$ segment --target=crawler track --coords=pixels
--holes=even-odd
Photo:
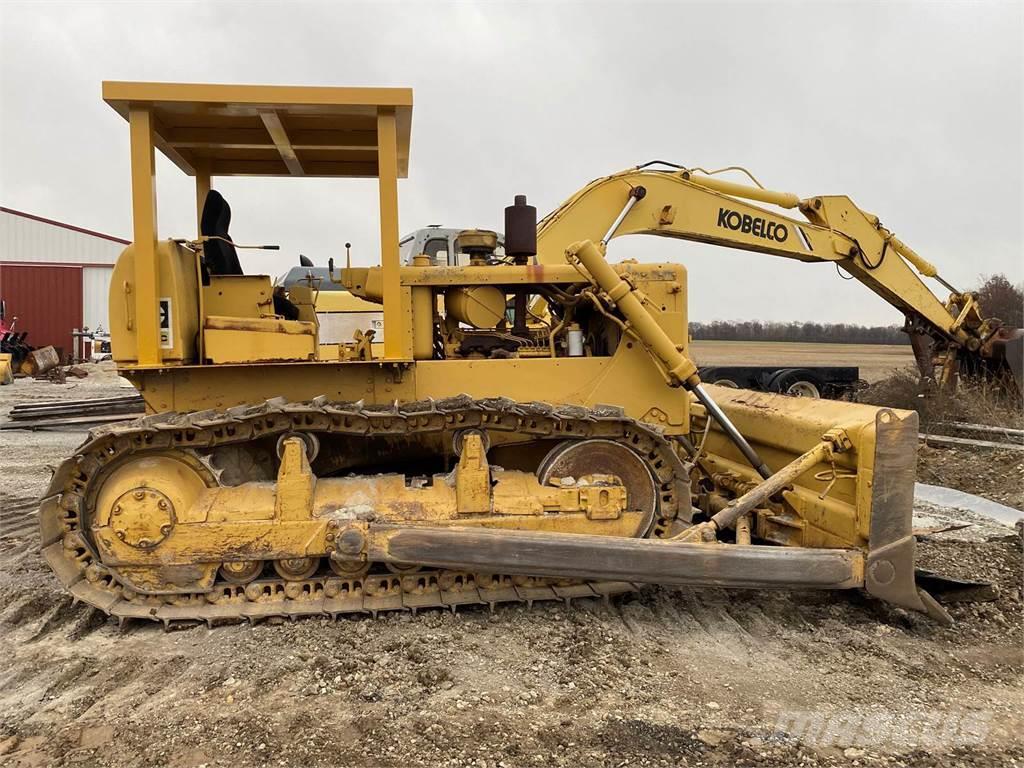
[[[597,437],[623,443],[645,460],[657,484],[660,510],[649,535],[663,536],[682,503],[689,506],[688,472],[669,442],[654,428],[625,416],[621,409],[602,406],[591,408],[463,397],[383,407],[352,403],[333,403],[320,399],[296,404],[278,400],[221,411],[159,414],[93,431],[77,453],[58,468],[39,508],[43,555],[60,581],[75,598],[120,619],[138,618],[165,622],[186,621],[225,622],[268,618],[361,613],[478,604],[484,605],[607,596],[636,589],[633,583],[616,581],[574,582],[509,575],[430,570],[405,574],[373,571],[359,578],[341,578],[322,566],[312,578],[296,581],[262,577],[242,586],[218,580],[211,592],[143,597],[125,588],[99,560],[90,537],[91,501],[107,467],[120,460],[179,449],[202,457],[220,446],[242,445],[261,438],[293,432],[312,432],[348,438],[435,436],[473,427],[535,439],[579,440]]]

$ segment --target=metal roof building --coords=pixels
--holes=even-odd
[[[16,330],[28,332],[27,342],[35,346],[53,345],[64,356],[72,352],[73,342],[71,334],[74,328],[108,329],[107,309],[110,278],[114,263],[129,241],[117,237],[5,207],[0,207],[0,298],[5,304],[7,325],[17,316]]]

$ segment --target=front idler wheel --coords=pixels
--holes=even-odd
[[[643,513],[638,527],[634,535],[640,538],[648,534],[658,508],[657,490],[651,472],[642,458],[624,445],[610,440],[597,438],[578,441],[565,441],[553,448],[542,461],[537,471],[538,481],[546,486],[560,480],[577,481],[588,475],[607,475],[615,477],[625,487],[629,508]]]

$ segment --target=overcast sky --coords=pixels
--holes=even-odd
[[[1021,3],[492,4],[190,3],[0,3],[0,204],[129,238],[131,234],[127,123],[100,100],[102,79],[283,84],[410,86],[415,90],[410,175],[398,188],[402,231],[430,224],[501,228],[503,207],[520,192],[546,213],[590,179],[656,158],[705,167],[739,164],[750,168],[766,186],[800,194],[847,194],[933,263],[953,284],[969,287],[981,273],[1006,272],[1016,283],[1024,277],[1022,227],[1024,18]],[[752,319],[900,323],[901,315],[855,282],[842,282],[831,265],[806,265],[762,255],[650,237],[616,239],[609,257],[685,263],[689,270],[691,320]],[[280,256],[242,252],[246,271],[279,274],[303,252],[321,264],[351,240],[358,263],[377,262],[376,182],[359,180],[226,179],[214,182],[233,205],[232,235],[237,241],[281,243]],[[161,157],[158,164],[159,224],[162,237],[194,235],[193,182]]]

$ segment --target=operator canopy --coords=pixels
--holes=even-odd
[[[222,200],[211,198],[210,216],[203,217],[214,176],[378,178],[382,263],[398,266],[397,179],[408,176],[412,105],[412,89],[157,83],[109,81],[103,83],[103,99],[129,123],[133,212],[134,259],[143,277],[135,296],[140,344],[139,363],[159,364],[163,352],[152,342],[157,336],[157,229],[154,151],[158,149],[196,182],[197,219],[207,243],[221,240],[227,247],[215,247],[214,269],[235,275],[241,270],[227,231],[229,210]],[[394,358],[407,356],[400,333],[401,307],[395,301],[384,308],[386,330],[384,337],[386,353]],[[386,295],[400,291],[398,270],[393,268],[384,279]]]
[[[127,120],[131,108],[151,109],[154,119],[154,145],[187,175],[244,176],[378,177],[378,113],[395,113],[398,176],[403,179],[408,173],[413,91],[407,88],[368,88],[113,82],[103,83],[103,99]]]

